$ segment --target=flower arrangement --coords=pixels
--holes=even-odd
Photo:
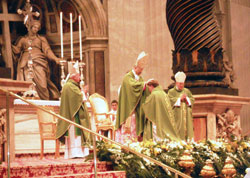
[[[182,141],[178,142],[167,139],[158,142],[152,141],[128,143],[127,146],[136,151],[151,157],[165,164],[182,172],[185,172],[185,168],[179,165],[183,165],[179,163],[184,153],[189,152],[194,164],[190,176],[198,178],[202,177],[201,172],[202,168],[206,165],[206,160],[212,161],[212,165],[217,177],[226,177],[225,172],[225,164],[229,157],[232,163],[230,166],[235,170],[233,177],[238,178],[243,178],[246,173],[246,169],[250,167],[250,139],[246,137],[239,140],[228,141],[222,140],[209,140],[197,142],[191,141]],[[170,172],[152,163],[148,160],[126,151],[122,149],[119,146],[102,141],[98,141],[97,144],[98,151],[97,156],[100,161],[111,161],[115,170],[125,170],[128,178],[133,178],[137,177],[150,178],[154,177],[161,178],[175,177]]]

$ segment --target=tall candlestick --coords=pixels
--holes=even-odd
[[[63,55],[63,15],[61,11],[60,14],[60,31],[61,45],[61,58],[65,57]]]
[[[71,60],[73,60],[73,28],[72,17],[72,13],[70,13],[70,29],[71,43]]]
[[[79,16],[79,36],[80,50],[80,60],[82,63],[82,41],[81,28],[81,16]]]

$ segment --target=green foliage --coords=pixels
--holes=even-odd
[[[230,157],[237,172],[235,177],[237,178],[244,177],[246,168],[250,168],[250,142],[249,138],[242,138],[244,139],[228,142],[221,140],[214,141],[210,140],[199,142],[176,142],[168,140],[164,140],[160,142],[155,142],[151,141],[143,142],[129,143],[128,146],[136,151],[146,155],[171,167],[182,172],[186,171],[178,163],[185,150],[189,150],[193,159],[195,166],[191,175],[193,177],[200,178],[200,173],[207,159],[212,160],[214,169],[217,176],[222,176],[221,172],[225,164],[226,157]],[[97,147],[98,151],[97,156],[100,161],[111,161],[115,170],[125,170],[127,177],[132,178],[171,178],[175,176],[168,171],[163,169],[163,168],[156,165],[148,160],[126,151],[115,145],[106,143],[102,141],[97,141]]]

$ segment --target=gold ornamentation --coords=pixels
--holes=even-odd
[[[213,165],[213,164],[212,160],[208,159],[209,160],[206,160],[205,166],[202,168],[201,173],[200,175],[204,178],[210,178],[215,177],[216,173],[214,170]]]
[[[185,168],[185,174],[190,175],[191,175],[192,170],[193,172],[193,167],[195,166],[195,162],[194,164],[193,159],[191,155],[189,150],[185,150],[181,158],[180,157],[180,161],[178,163],[181,167]]]
[[[85,84],[84,80],[84,76],[83,71],[84,73],[83,68],[85,65],[85,63],[83,62],[79,62],[80,78],[80,86],[82,91]]]
[[[36,85],[33,80],[34,76],[33,62],[32,57],[32,49],[31,45],[28,49],[29,53],[28,60],[28,76],[27,74],[28,79],[27,80],[32,82],[33,83],[30,87],[29,90],[23,93],[23,97],[25,97],[27,99],[39,99],[38,93],[37,92],[35,88]],[[32,41],[29,40],[30,46],[32,42]]]
[[[67,62],[65,61],[67,60],[60,60],[60,64],[61,74],[61,87],[63,87],[66,82],[65,76],[65,72],[64,69]]]
[[[228,157],[227,156],[225,163],[225,164],[222,170],[222,174],[223,174],[225,178],[230,178],[235,177],[236,173],[236,170],[233,164],[232,165],[232,160]]]

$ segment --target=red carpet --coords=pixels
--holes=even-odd
[[[25,154],[25,155],[16,156],[16,160],[10,163],[10,178],[19,178],[42,177],[54,177],[59,178],[66,177],[64,178],[74,177],[81,178],[79,177],[90,178],[94,177],[94,166],[93,161],[87,161],[84,159],[65,159],[62,157],[58,159],[54,159],[52,155],[47,155],[44,159],[40,160],[38,155]],[[98,178],[105,178],[125,178],[127,174],[123,171],[112,171],[112,166],[106,162],[99,162],[99,160],[97,164]],[[3,178],[7,177],[7,163],[3,162],[0,166],[0,177]]]

